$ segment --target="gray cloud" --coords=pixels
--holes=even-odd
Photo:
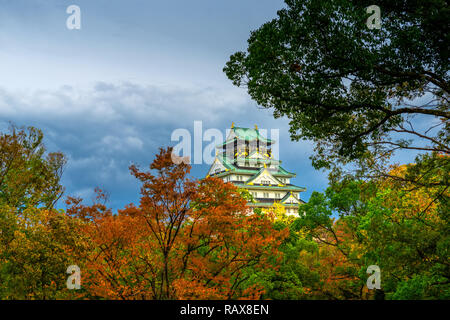
[[[170,140],[172,131],[177,128],[186,128],[192,132],[193,120],[202,120],[204,129],[217,128],[223,131],[235,120],[238,125],[251,126],[257,122],[262,128],[274,128],[276,123],[269,113],[263,111],[255,113],[255,107],[243,90],[207,87],[199,88],[169,86],[143,85],[132,83],[115,83],[98,82],[90,87],[82,89],[69,86],[64,86],[56,90],[14,91],[0,88],[0,119],[10,120],[19,125],[31,125],[41,128],[45,133],[47,149],[51,151],[60,150],[68,156],[69,161],[63,180],[69,194],[91,199],[93,189],[97,186],[105,188],[111,195],[111,206],[118,207],[138,199],[138,186],[134,178],[128,173],[128,166],[132,163],[137,163],[143,167],[149,164],[160,146],[174,145]],[[207,165],[194,167],[194,175],[201,176],[207,169]]]
[[[275,120],[267,110],[259,110],[243,90],[235,88],[199,87],[181,87],[165,85],[142,85],[128,82],[116,83],[98,82],[87,88],[77,88],[70,86],[64,86],[54,90],[16,91],[0,88],[0,119],[10,120],[19,125],[32,125],[44,130],[46,147],[50,151],[62,151],[70,158],[62,181],[67,189],[67,194],[79,196],[89,200],[93,197],[93,191],[96,186],[103,188],[110,194],[110,205],[114,208],[119,208],[130,202],[138,202],[139,184],[129,173],[128,168],[133,162],[144,168],[151,162],[159,147],[177,144],[170,141],[172,131],[178,128],[186,128],[192,133],[193,121],[198,120],[203,121],[203,132],[209,128],[216,128],[225,133],[232,121],[241,126],[252,126],[257,123],[260,128],[271,129],[276,128],[280,129],[280,156],[289,169],[299,173],[298,185],[312,185],[315,189],[326,182],[324,174],[319,174],[311,168],[308,158],[313,146],[307,142],[294,143],[289,140],[287,120]],[[193,176],[203,177],[209,165],[193,165]],[[4,128],[6,123],[0,120],[0,126]],[[205,141],[203,147],[210,143]]]

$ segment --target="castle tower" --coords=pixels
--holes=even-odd
[[[267,208],[273,206],[274,202],[282,204],[286,209],[287,214],[297,214],[299,205],[305,202],[300,199],[300,193],[307,189],[291,184],[291,180],[297,174],[289,172],[280,166],[281,160],[273,159],[271,148],[275,141],[262,137],[256,125],[254,129],[249,128],[235,127],[233,123],[230,132],[226,140],[223,144],[216,146],[216,157],[208,172],[208,176],[221,178],[226,182],[230,182],[241,188],[247,189],[252,195],[256,203],[248,203],[249,207],[260,208]]]

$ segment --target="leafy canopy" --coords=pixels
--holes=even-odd
[[[275,117],[287,116],[290,120],[290,131],[293,139],[310,139],[316,142],[316,152],[312,159],[316,168],[327,167],[356,160],[369,164],[376,159],[384,159],[398,149],[420,150],[448,154],[449,130],[448,120],[450,115],[448,106],[449,82],[449,32],[450,9],[446,0],[406,0],[398,1],[382,0],[375,2],[381,9],[381,29],[369,29],[365,23],[370,14],[366,13],[366,7],[373,5],[372,1],[327,0],[323,1],[305,0],[286,0],[286,8],[278,11],[278,17],[266,23],[250,34],[247,51],[232,54],[223,71],[235,85],[246,87],[251,97],[263,107],[273,109]]]
[[[25,128],[17,128],[12,125],[9,133],[0,133],[0,205],[3,204],[22,210],[29,207],[39,206],[43,206],[47,208],[52,208],[62,195],[64,191],[60,181],[66,161],[65,157],[61,152],[56,152],[45,154],[45,148],[43,144],[43,135],[41,131],[33,127]]]

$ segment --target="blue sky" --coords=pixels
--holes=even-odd
[[[261,109],[249,98],[244,89],[234,87],[221,71],[229,56],[236,51],[245,49],[250,32],[276,16],[276,11],[284,6],[280,0],[195,0],[191,1],[107,0],[0,0],[0,128],[5,129],[9,120],[19,125],[40,127],[44,132],[48,151],[62,151],[70,158],[62,182],[66,187],[66,194],[80,196],[90,201],[94,187],[104,188],[110,195],[110,206],[116,209],[139,199],[139,185],[129,174],[128,167],[132,162],[147,168],[160,146],[175,145],[170,139],[172,131],[178,128],[186,128],[192,132],[194,120],[203,121],[203,129],[217,128],[225,132],[233,120],[237,125],[280,130],[280,157],[285,168],[298,174],[293,183],[308,188],[302,199],[307,200],[313,190],[323,191],[327,184],[326,173],[313,170],[309,160],[313,147],[311,142],[290,142],[287,119],[274,119],[270,111]],[[66,25],[66,8],[73,3],[81,8],[81,30],[67,30]],[[193,175],[199,178],[205,176],[209,165],[193,165]]]

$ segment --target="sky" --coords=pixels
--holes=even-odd
[[[203,131],[213,127],[225,133],[233,121],[237,126],[279,130],[279,153],[284,168],[298,175],[291,183],[308,188],[301,198],[307,201],[313,191],[323,191],[327,185],[327,173],[314,170],[309,159],[314,145],[308,141],[292,142],[288,134],[288,119],[274,119],[271,111],[262,109],[251,99],[243,88],[234,87],[226,77],[222,70],[230,55],[237,51],[245,50],[250,32],[276,16],[276,12],[285,5],[279,0],[168,0],[164,1],[142,0],[0,0],[0,130],[4,133],[10,121],[19,126],[36,126],[44,132],[48,152],[61,151],[69,158],[62,180],[67,195],[83,197],[89,203],[93,198],[93,190],[99,186],[110,195],[109,205],[115,210],[139,201],[139,183],[129,173],[129,164],[136,164],[143,169],[148,168],[159,148],[178,144],[170,139],[175,129],[186,129],[193,133],[194,121],[201,121]],[[81,30],[71,30],[66,27],[69,5],[78,5],[81,11]],[[197,178],[205,177],[209,164],[193,164],[192,175]]]

